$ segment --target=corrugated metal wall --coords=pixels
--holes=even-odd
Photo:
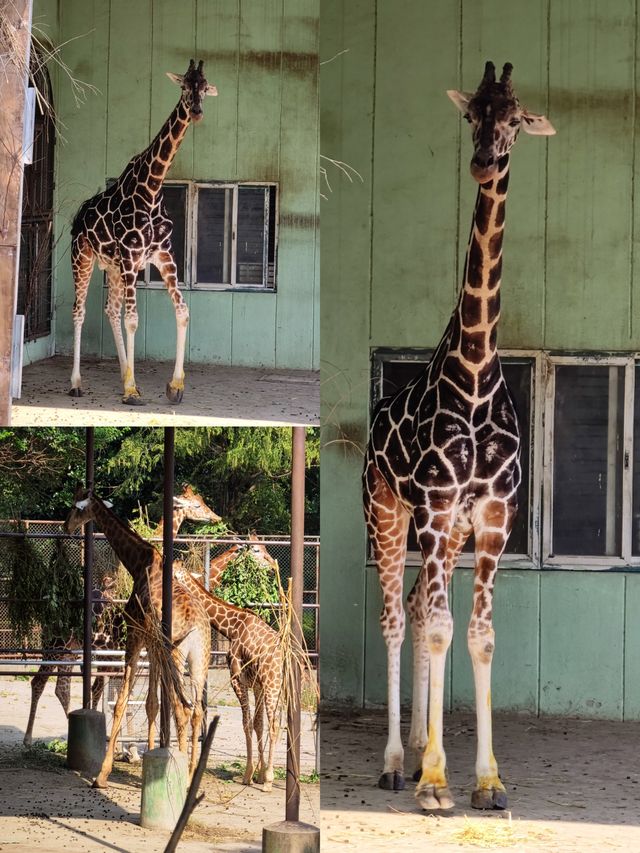
[[[366,444],[371,350],[376,347],[429,347],[437,343],[450,316],[459,284],[476,187],[468,172],[470,133],[444,92],[449,88],[476,89],[486,60],[514,62],[514,85],[522,102],[532,111],[546,112],[558,131],[552,139],[522,136],[513,152],[504,250],[503,305],[499,342],[506,349],[640,350],[640,314],[637,295],[639,260],[636,172],[637,3],[627,0],[599,4],[592,0],[509,0],[408,2],[399,6],[387,0],[323,0],[321,11],[321,60],[329,60],[322,71],[322,152],[358,168],[363,182],[337,179],[322,214],[322,311],[323,405],[326,441],[322,464],[323,612],[331,614],[331,627],[322,635],[324,694],[329,700],[385,702],[385,655],[378,622],[380,597],[374,568],[365,569],[366,549],[360,490],[361,456],[355,448]],[[618,718],[640,718],[640,670],[639,575],[607,572],[503,571],[497,585],[494,707]],[[470,571],[459,568],[452,587],[452,604],[457,633],[450,656],[448,702],[458,708],[472,703],[472,683],[465,633],[471,604]],[[403,697],[410,699],[410,640],[405,643]],[[407,592],[416,574],[407,569]]]
[[[317,326],[319,293],[318,268],[318,0],[110,0],[58,0],[58,42],[81,36],[63,47],[62,56],[74,76],[100,89],[78,106],[65,75],[58,75],[57,105],[67,141],[57,147],[56,351],[64,354],[72,349],[71,309],[73,289],[69,258],[69,224],[81,202],[103,187],[107,178],[118,176],[130,158],[147,146],[177,102],[179,91],[165,76],[166,70],[183,74],[191,57],[205,60],[205,75],[218,86],[219,97],[206,99],[203,122],[189,130],[169,174],[169,179],[278,181],[281,190],[277,293],[184,291],[192,313],[187,343],[187,360],[309,369],[317,366],[319,347]],[[140,324],[136,338],[138,357],[172,359],[175,347],[175,317],[164,290],[138,290]],[[83,332],[83,352],[103,356],[115,356],[111,331],[103,311],[102,274],[95,272],[88,298],[88,312]],[[41,3],[42,10],[50,13],[54,3]]]

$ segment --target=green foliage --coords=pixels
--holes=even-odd
[[[237,606],[245,608],[254,603],[279,602],[279,593],[278,580],[272,568],[258,561],[250,551],[241,551],[234,559],[230,561],[221,576],[219,585],[211,591],[224,600]],[[251,607],[249,608],[269,624],[273,625],[277,623],[277,613],[271,607]]]
[[[80,603],[83,597],[83,581],[81,568],[73,559],[69,543],[64,540],[54,540],[54,552],[47,560],[44,550],[44,543],[26,539],[11,539],[5,541],[9,556],[9,584],[12,594],[8,609],[10,624],[18,637],[28,636],[42,626],[42,641],[45,646],[58,638],[82,637],[83,612]]]

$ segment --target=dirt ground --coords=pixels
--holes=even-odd
[[[494,715],[494,748],[509,797],[509,812],[480,813],[470,808],[470,796],[474,778],[475,746],[475,716],[451,713],[445,717],[445,744],[451,787],[457,806],[450,812],[429,814],[416,808],[414,797],[415,782],[408,781],[406,791],[394,793],[376,787],[386,740],[386,713],[323,714],[321,725],[321,824],[323,853],[354,851],[373,853],[398,849],[476,852],[482,850],[569,853],[591,853],[614,850],[640,851],[640,723],[573,720]]]
[[[91,789],[91,780],[64,768],[64,759],[41,749],[24,750],[21,745],[29,709],[30,682],[0,679],[0,852],[5,853],[54,853],[72,848],[75,853],[104,853],[109,850],[124,853],[160,853],[166,844],[168,833],[143,829],[139,826],[141,766],[118,762],[107,791]],[[205,792],[205,800],[195,811],[179,848],[184,853],[231,851],[235,853],[255,853],[261,849],[261,828],[284,819],[285,781],[277,777],[272,792],[266,793],[259,786],[245,787],[240,782],[244,760],[244,740],[239,706],[232,704],[231,694],[212,685],[210,696],[215,694],[217,706],[209,709],[211,719],[215,711],[221,718],[201,790]],[[33,739],[67,739],[67,721],[54,692],[54,681],[50,680],[40,701]],[[315,736],[311,714],[303,714],[301,772],[307,776],[315,770]],[[301,786],[301,820],[319,825],[319,784],[306,783]],[[81,703],[81,682],[74,679],[71,707],[79,707]],[[285,763],[285,740],[282,736],[276,752],[276,767]]]
[[[313,371],[262,369],[186,364],[184,400],[177,406],[171,405],[165,396],[165,386],[174,371],[172,362],[140,361],[136,363],[136,379],[146,401],[144,406],[126,406],[121,403],[122,390],[117,360],[82,360],[82,373],[84,397],[71,399],[68,395],[72,358],[57,356],[24,367],[22,397],[12,404],[12,426],[101,426],[153,425],[157,426],[222,425],[314,425],[319,423],[319,374]]]

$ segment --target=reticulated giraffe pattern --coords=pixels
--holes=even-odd
[[[115,746],[142,649],[148,646],[149,637],[156,633],[162,610],[162,555],[154,546],[144,540],[113,512],[108,504],[91,492],[80,488],[76,492],[74,505],[65,523],[65,529],[69,534],[92,519],[102,531],[113,549],[133,579],[133,589],[124,609],[127,631],[124,672],[114,711],[113,722],[106,753],[100,772],[94,782],[94,787],[106,787],[113,764]],[[209,618],[200,601],[174,578],[173,584],[172,631],[173,686],[171,694],[180,751],[187,752],[187,724],[191,722],[191,741],[190,774],[194,770],[197,759],[197,745],[204,710],[202,702],[210,658],[211,638]],[[149,688],[146,704],[148,727],[148,748],[152,750],[155,740],[155,722],[158,712],[159,662],[149,653]],[[188,665],[191,684],[191,697],[186,697],[182,677],[185,661]]]
[[[212,626],[231,642],[227,657],[231,684],[241,706],[246,745],[247,758],[243,783],[250,786],[254,778],[267,790],[271,789],[274,776],[273,766],[274,750],[279,728],[279,709],[283,687],[283,660],[279,634],[258,616],[250,611],[231,604],[210,593],[189,573],[181,569],[176,571],[176,577],[200,600],[208,615]],[[263,736],[263,719],[266,711],[269,741],[266,759]],[[253,731],[255,731],[258,745],[258,765],[253,764]],[[254,695],[254,712],[252,721],[249,693],[250,689]]]
[[[454,628],[448,602],[448,584],[464,543],[473,531],[475,538],[475,562],[472,612],[467,634],[474,675],[478,737],[476,783],[471,799],[474,808],[506,808],[506,794],[492,749],[490,676],[494,645],[492,598],[496,572],[517,512],[517,492],[521,480],[519,428],[515,408],[503,376],[497,347],[505,208],[509,174],[509,152],[520,131],[547,136],[556,132],[544,116],[534,115],[521,107],[511,85],[511,64],[506,64],[498,81],[493,63],[487,63],[481,84],[475,93],[447,92],[472,127],[474,152],[470,172],[479,185],[460,296],[446,331],[427,367],[409,384],[379,404],[373,415],[363,477],[365,516],[384,598],[380,622],[388,653],[388,699],[389,733],[379,786],[395,790],[404,788],[404,754],[400,732],[400,652],[405,630],[402,584],[409,526],[414,521],[423,563],[407,602],[413,642],[413,701],[409,743],[418,767],[416,797],[423,809],[449,809],[454,803],[448,786],[443,738],[444,670]]]
[[[76,397],[82,396],[80,365],[81,332],[85,316],[87,292],[95,261],[106,271],[108,293],[105,311],[112,328],[124,388],[123,403],[135,405],[143,403],[140,389],[136,386],[134,368],[134,344],[138,321],[136,302],[136,282],[139,271],[149,262],[157,267],[174,306],[177,328],[176,357],[173,376],[166,386],[167,398],[174,403],[181,402],[184,390],[184,354],[189,311],[178,285],[177,267],[171,241],[172,225],[163,201],[162,184],[191,122],[202,119],[202,100],[205,95],[216,95],[218,90],[204,79],[202,61],[196,66],[193,59],[185,75],[167,75],[183,89],[180,100],[150,145],[131,160],[114,184],[83,203],[73,221],[71,255],[75,292],[73,311],[74,335],[74,354],[70,395]],[[121,316],[123,305],[126,345],[123,337]]]

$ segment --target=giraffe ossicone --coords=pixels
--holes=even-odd
[[[509,174],[509,153],[521,129],[538,136],[556,133],[546,117],[528,112],[519,103],[511,82],[512,64],[506,63],[498,81],[493,63],[487,61],[480,87],[472,94],[450,90],[448,94],[472,127],[473,153],[469,169],[478,187],[461,291],[450,322],[427,367],[395,395],[382,399],[373,414],[363,476],[364,512],[383,594],[381,625],[388,656],[387,679],[389,732],[379,786],[397,791],[405,787],[404,754],[400,731],[400,653],[405,631],[402,584],[409,526],[414,521],[423,563],[407,602],[413,644],[413,698],[409,746],[418,764],[416,798],[424,809],[449,809],[454,805],[447,779],[443,734],[444,679],[446,655],[454,632],[447,594],[448,586],[459,555],[471,531],[476,535],[473,604],[467,639],[474,675],[478,737],[475,786],[470,803],[475,808],[506,808],[507,798],[492,748],[490,673],[495,642],[492,621],[492,596],[498,562],[504,550],[517,510],[517,494],[521,479],[519,430],[516,411],[503,375],[497,348],[505,206]]]
[[[202,59],[196,68],[193,58],[185,75],[167,74],[182,88],[180,100],[148,147],[129,162],[118,179],[110,186],[82,204],[72,223],[71,257],[75,294],[73,309],[74,351],[70,395],[77,398],[83,395],[80,368],[81,333],[86,311],[87,293],[95,261],[106,273],[108,292],[105,312],[112,328],[124,388],[122,402],[131,405],[141,405],[144,401],[135,380],[134,361],[134,345],[138,322],[136,303],[136,283],[139,272],[150,262],[157,267],[174,306],[177,332],[174,372],[166,387],[167,398],[174,404],[181,403],[184,391],[184,360],[189,311],[178,285],[178,270],[171,241],[172,225],[163,201],[162,184],[191,122],[202,120],[202,101],[204,97],[217,95],[217,89],[204,78]],[[123,306],[126,346],[123,334],[121,317]]]

